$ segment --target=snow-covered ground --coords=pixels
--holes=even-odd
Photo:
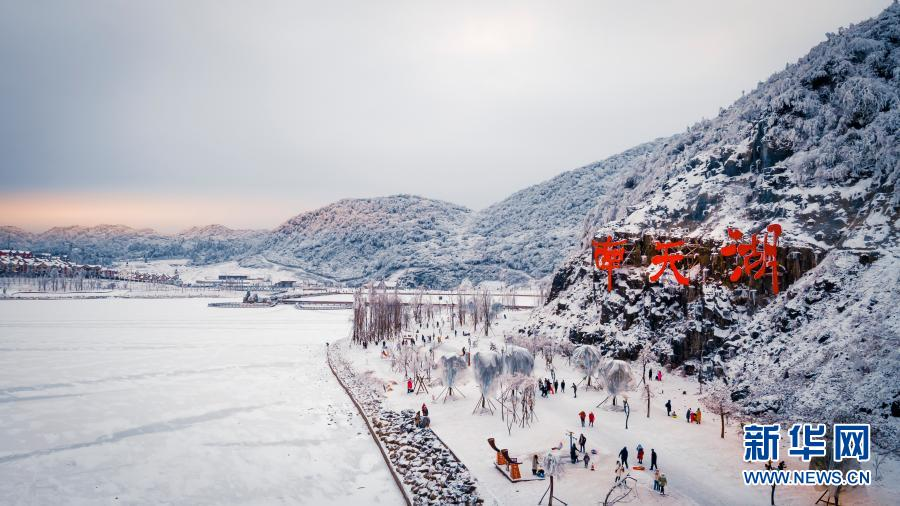
[[[0,301],[0,504],[93,504],[119,501],[126,504],[400,504],[402,499],[365,427],[325,364],[323,344],[349,335],[349,311],[299,311],[289,306],[249,310],[208,308],[202,299],[154,300]],[[430,394],[408,395],[400,383],[387,395],[386,404],[390,409],[419,408],[424,401],[429,405],[433,428],[470,469],[487,504],[535,504],[548,483],[535,481],[512,484],[495,469],[487,437],[523,460],[567,441],[566,430],[586,434],[596,471],[568,465],[555,494],[573,506],[599,503],[613,484],[613,463],[621,446],[628,446],[632,464],[637,443],[656,450],[669,482],[665,499],[652,491],[650,473],[637,471],[637,504],[768,504],[768,487],[747,488],[739,482],[739,470],[751,467],[743,463],[739,428],[729,424],[725,440],[718,439],[719,419],[707,411],[701,426],[684,423],[685,408],[698,406],[695,382],[669,374],[654,384],[650,419],[637,391],[629,395],[632,409],[628,431],[621,411],[607,405],[595,407],[607,394],[581,388],[576,400],[570,390],[537,401],[535,424],[508,432],[499,415],[472,415],[479,394],[469,370],[464,372],[457,385],[466,398],[444,403],[434,398],[443,388],[435,385]],[[896,461],[882,465],[883,481],[842,493],[844,504],[891,504],[898,493]],[[360,372],[372,371],[381,378],[403,382],[374,348],[351,347],[348,353]],[[812,504],[821,492],[811,488],[778,487],[777,504]],[[525,321],[526,312],[509,312],[490,339],[481,338],[475,350],[482,350]],[[456,353],[469,342],[460,335],[442,343],[437,355]],[[581,376],[557,356],[557,377],[570,383]],[[581,429],[577,414],[581,410],[597,414],[596,427]],[[670,398],[680,418],[666,418],[663,403]],[[536,376],[549,376],[543,362],[538,359]],[[800,462],[788,459],[789,469],[803,468]]]
[[[436,384],[429,394],[408,395],[402,374],[391,370],[390,361],[379,356],[380,346],[366,350],[354,345],[348,352],[360,374],[370,371],[379,378],[397,383],[387,395],[386,407],[396,410],[411,409],[418,410],[423,402],[428,405],[433,429],[462,460],[479,482],[479,491],[489,504],[535,504],[549,484],[545,481],[509,482],[494,466],[494,452],[488,447],[487,438],[495,437],[499,448],[508,448],[511,455],[527,463],[522,466],[523,475],[530,475],[530,459],[533,454],[544,455],[562,442],[567,452],[569,442],[567,431],[586,435],[588,448],[597,450],[591,461],[596,470],[584,469],[583,464],[567,465],[565,475],[556,485],[556,495],[571,506],[601,503],[614,482],[616,456],[623,446],[629,449],[629,465],[636,462],[636,447],[639,443],[646,449],[645,464],[649,468],[650,448],[657,450],[660,468],[668,477],[667,497],[662,497],[652,490],[652,474],[648,471],[630,471],[637,480],[637,498],[628,502],[643,504],[769,504],[769,487],[747,487],[742,484],[740,470],[762,467],[744,463],[740,426],[727,425],[725,440],[719,437],[720,419],[704,409],[703,425],[687,424],[684,417],[688,407],[695,409],[699,406],[698,385],[694,380],[664,373],[662,382],[652,382],[651,416],[647,419],[646,402],[637,390],[628,394],[632,410],[627,431],[623,411],[606,404],[595,407],[608,396],[605,392],[589,390],[582,384],[575,399],[569,385],[565,392],[536,400],[536,422],[527,428],[513,427],[511,436],[499,414],[472,414],[480,393],[469,368],[458,378],[457,388],[467,397],[443,402],[439,396],[444,387]],[[842,491],[841,504],[895,504],[900,490],[897,461],[882,464],[883,479],[871,486]],[[776,504],[813,504],[822,492],[811,487],[781,487],[776,490]],[[496,336],[480,339],[474,351],[487,350],[492,342],[502,347],[503,333],[522,325],[528,315],[524,312],[509,312],[496,329]],[[461,333],[444,341],[437,350],[435,358],[459,352],[469,341]],[[583,376],[558,355],[554,362],[558,379],[570,384]],[[582,429],[577,414],[582,410],[596,413],[595,427]],[[543,361],[537,358],[535,376],[551,377]],[[667,418],[664,404],[670,398],[678,419]],[[442,332],[434,328],[422,329],[425,334],[452,335],[445,323]],[[787,458],[788,469],[807,469],[799,460]],[[640,380],[641,369],[635,366],[635,377]],[[784,445],[780,455],[787,456]]]
[[[366,427],[326,366],[323,343],[348,335],[348,311],[307,312],[287,306],[249,310],[208,308],[206,299],[160,300],[106,299],[102,300],[0,301],[0,504],[402,504],[402,499]]]

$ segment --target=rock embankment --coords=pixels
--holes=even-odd
[[[414,413],[410,410],[398,412],[385,409],[382,402],[383,393],[368,377],[358,374],[342,353],[346,341],[330,346],[327,354],[330,367],[338,379],[354,400],[367,419],[369,426],[389,460],[395,475],[401,481],[404,492],[414,505],[483,504],[476,488],[475,482],[468,470],[429,428],[415,428],[413,421]]]

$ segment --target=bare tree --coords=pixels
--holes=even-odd
[[[644,398],[647,402],[647,418],[650,418],[650,410],[652,394],[649,382],[644,382],[644,390],[642,394],[642,398]]]
[[[465,297],[461,288],[458,288],[456,297],[457,303],[457,309],[459,325],[464,326],[466,322],[467,314],[467,301]]]
[[[873,455],[872,460],[872,464],[875,476],[873,480],[880,481],[882,478],[880,468],[884,461],[889,458],[900,459],[900,445],[896,444],[890,446],[879,448],[873,445],[872,450]],[[887,441],[888,439],[880,437],[882,432],[877,426],[872,428],[872,441]]]
[[[720,438],[724,439],[726,418],[732,414],[738,412],[738,407],[731,399],[731,394],[727,387],[723,384],[718,384],[708,389],[706,396],[700,397],[700,402],[706,409],[720,417],[721,427]]]
[[[354,293],[353,340],[360,343],[384,340],[398,336],[409,320],[405,307],[400,299],[398,290],[388,291],[382,282],[377,289],[374,284],[370,284],[368,294],[364,294],[361,288]]]
[[[648,364],[652,361],[654,357],[654,353],[648,340],[644,345],[639,353],[638,360],[642,366],[641,384],[646,383],[647,375],[647,368]]]

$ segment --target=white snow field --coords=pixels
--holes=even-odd
[[[515,425],[510,433],[499,414],[472,414],[480,395],[471,367],[457,375],[455,390],[466,396],[444,401],[440,396],[445,389],[439,384],[430,387],[430,393],[407,394],[403,371],[393,371],[389,359],[380,356],[381,346],[350,347],[347,353],[361,374],[370,373],[392,385],[385,403],[387,408],[419,410],[423,401],[428,406],[432,429],[459,457],[479,482],[479,490],[486,502],[507,505],[536,504],[548,486],[547,480],[512,483],[494,467],[495,454],[486,441],[493,436],[499,448],[508,448],[510,455],[525,462],[521,468],[523,477],[531,477],[531,455],[543,456],[553,447],[563,444],[564,475],[555,485],[556,495],[571,506],[600,505],[615,482],[614,472],[617,455],[624,445],[629,451],[629,465],[636,465],[636,446],[641,443],[646,453],[644,463],[649,470],[651,447],[657,451],[659,467],[669,478],[665,497],[652,490],[652,472],[632,470],[630,475],[637,479],[637,495],[631,495],[617,504],[769,505],[770,486],[748,487],[741,482],[741,469],[762,469],[762,465],[744,463],[741,430],[737,423],[727,425],[725,439],[720,439],[720,418],[703,408],[702,425],[685,423],[685,411],[700,406],[696,379],[664,373],[662,382],[652,381],[651,417],[647,419],[647,405],[638,389],[627,393],[631,407],[628,431],[621,405],[615,408],[608,403],[596,408],[608,395],[605,391],[588,390],[582,382],[575,399],[570,384],[584,377],[561,356],[555,356],[557,379],[567,381],[566,392],[543,398],[536,394],[535,422],[526,429]],[[841,505],[895,505],[900,494],[897,460],[888,460],[880,467],[884,478],[868,486],[842,490]],[[505,334],[524,325],[529,313],[517,310],[500,319],[489,338],[473,333],[479,339],[472,352],[488,350],[491,343],[502,349]],[[810,486],[777,486],[776,505],[813,505],[824,490]],[[582,433],[588,438],[586,448],[598,450],[590,459],[596,470],[585,469],[582,463],[568,464],[568,431],[573,431],[576,439]],[[456,354],[470,345],[461,332],[455,338],[446,321],[442,332],[432,327],[420,329],[426,334],[451,335],[435,349],[435,359]],[[789,469],[807,469],[807,465],[795,458],[787,458],[787,433],[782,436],[781,455]],[[577,414],[582,410],[596,414],[595,426],[582,428]],[[533,376],[540,378],[551,377],[543,358],[537,356]],[[665,402],[670,398],[678,419],[666,417]],[[640,382],[641,365],[631,362],[636,381]],[[872,469],[871,462],[863,464],[863,469]],[[441,378],[440,369],[431,376]],[[655,372],[658,364],[650,364]]]
[[[403,504],[403,500],[362,420],[328,369],[324,357],[325,343],[348,335],[348,311],[299,311],[291,307],[242,310],[208,308],[205,299],[155,300],[107,299],[103,300],[0,301],[0,504],[24,505],[135,504]]]

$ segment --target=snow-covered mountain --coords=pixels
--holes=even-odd
[[[299,268],[322,277],[352,284],[374,279],[399,279],[411,284],[444,284],[448,271],[453,271],[459,260],[461,231],[469,217],[471,210],[450,203],[407,195],[342,200],[322,208],[295,216],[276,229],[262,246],[261,253],[267,260],[283,265]]]
[[[136,229],[121,225],[55,227],[40,233],[31,233],[15,227],[0,227],[0,242],[18,249],[26,249],[58,255],[67,255],[81,263],[111,263],[119,260],[173,258],[188,258],[197,263],[209,263],[238,258],[252,253],[264,237],[266,231],[244,230],[233,230],[220,225],[212,225],[204,227],[194,227],[172,235],[161,234],[151,229]]]
[[[889,442],[897,442],[900,429],[900,391],[895,380],[900,372],[900,315],[892,304],[900,295],[900,5],[895,3],[878,17],[831,35],[802,59],[774,75],[712,119],[702,121],[685,132],[655,143],[611,176],[608,184],[619,190],[600,195],[588,218],[589,238],[627,240],[622,268],[615,270],[611,292],[606,273],[593,270],[589,241],[584,240],[555,274],[549,303],[532,317],[528,331],[568,335],[577,340],[597,342],[610,354],[633,358],[648,342],[664,363],[728,380],[731,397],[757,416],[810,421],[866,420]],[[739,258],[725,256],[722,248],[735,240],[726,234],[729,226],[741,230],[748,242],[751,234],[764,233],[770,224],[781,225],[777,256],[780,290],[776,296],[770,272],[760,279],[729,280]],[[659,268],[650,261],[658,252],[656,241],[686,241],[672,250],[685,255],[678,265],[691,284],[685,287],[674,282],[669,272],[656,284],[647,278]]]
[[[634,165],[634,161],[648,152],[661,141],[655,141],[641,145],[599,162],[563,173],[549,180],[517,192],[502,201],[474,214],[465,233],[473,254],[478,255],[481,262],[523,273],[532,278],[540,278],[550,275],[567,253],[585,233],[584,228],[585,217],[603,195],[617,194],[616,177],[623,169]]]
[[[621,169],[656,144],[648,143],[597,163],[570,171],[520,191],[479,213],[451,203],[407,195],[362,199],[348,199],[296,216],[278,228],[259,250],[267,261],[299,268],[318,276],[356,285],[374,279],[393,279],[404,285],[449,288],[464,282],[500,281],[517,284],[548,276],[583,235],[584,218],[600,196],[615,190],[609,186]]]
[[[207,264],[244,258],[255,252],[270,233],[264,230],[233,229],[221,225],[215,224],[201,227],[192,227],[182,231],[171,237],[172,245],[169,257],[176,258],[189,258],[195,263]]]

